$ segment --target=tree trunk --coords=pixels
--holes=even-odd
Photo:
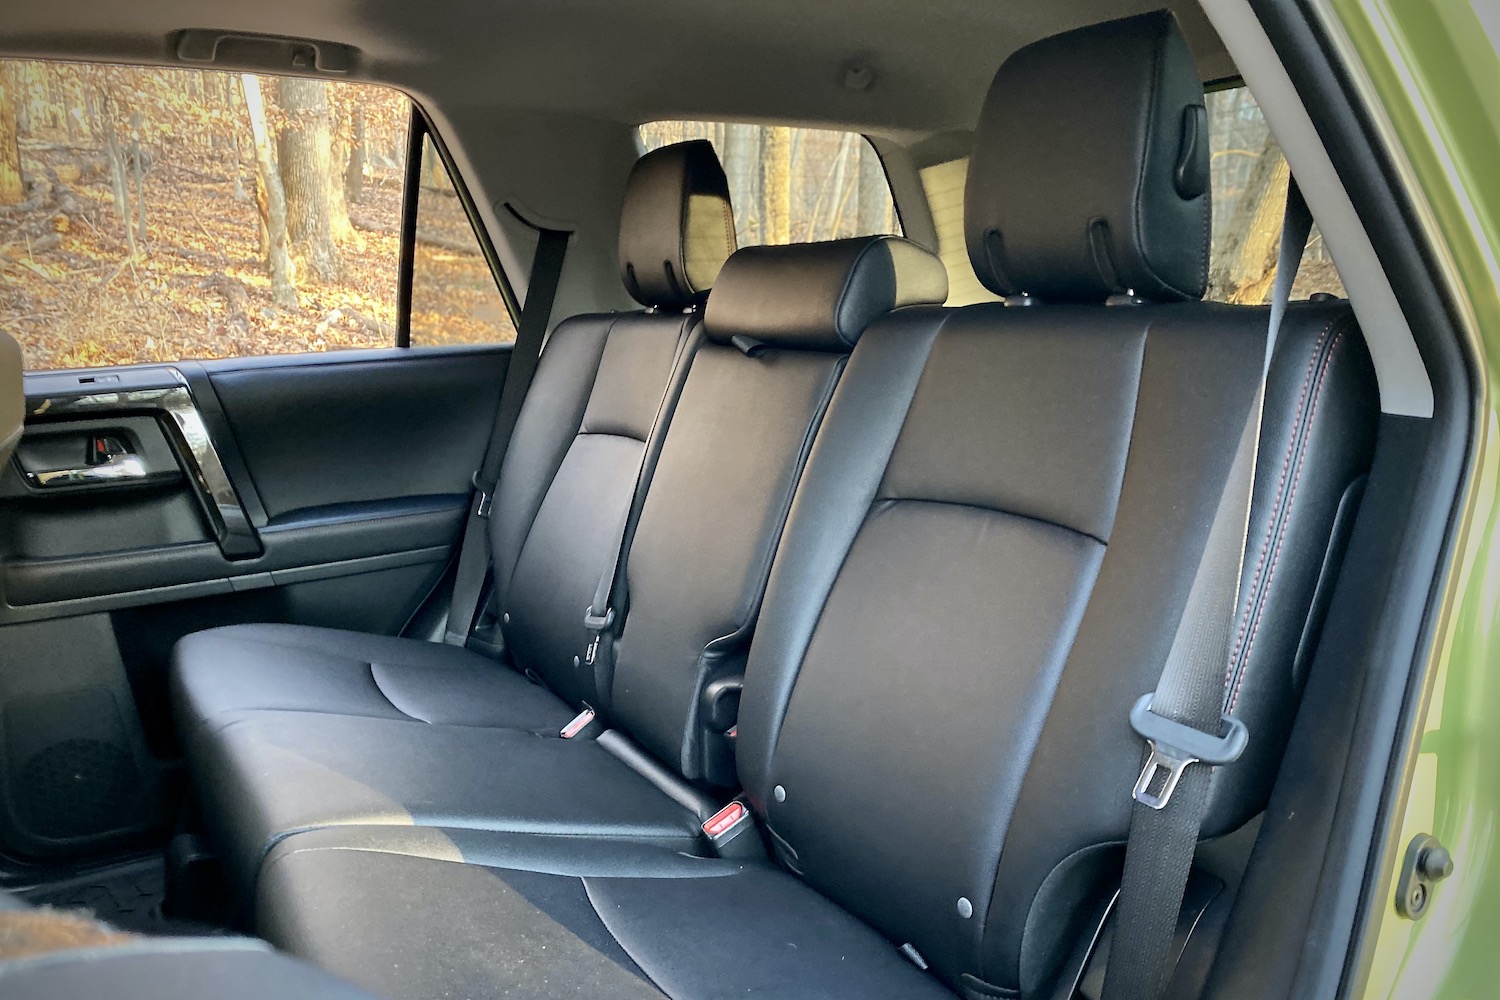
[[[131,158],[133,166],[135,189],[136,232],[135,239],[137,247],[143,247],[147,240],[146,202],[144,184],[144,163],[146,155],[140,143],[141,118],[139,112],[133,112],[131,118],[133,134],[131,146]]]
[[[891,202],[888,183],[882,162],[873,147],[866,140],[859,141],[859,169],[857,214],[859,235],[868,235],[891,232]]]
[[[256,161],[258,194],[263,194],[266,207],[265,222],[267,238],[267,266],[271,281],[273,301],[278,307],[296,309],[298,304],[288,246],[288,220],[286,196],[274,158],[266,121],[262,96],[258,77],[247,73],[242,76],[243,95],[251,126]]]
[[[1262,302],[1271,285],[1290,169],[1274,138],[1267,134],[1246,183],[1223,230],[1220,260],[1214,268],[1210,283],[1210,297],[1232,302],[1251,304]]]
[[[765,131],[765,140],[763,158],[763,187],[765,206],[765,243],[783,246],[791,241],[791,152],[790,129],[785,127],[767,127]]]
[[[319,280],[328,283],[336,281],[339,273],[339,257],[334,241],[330,112],[324,82],[287,77],[279,80],[279,101],[285,120],[278,133],[277,148],[281,183],[284,192],[287,236],[292,252],[304,260]]]
[[[330,151],[330,206],[330,233],[335,243],[341,243],[353,236],[353,229],[349,215],[346,186],[347,163],[350,157],[352,122],[346,115],[341,113],[334,120]]]
[[[26,187],[22,171],[18,139],[17,105],[23,99],[19,86],[13,82],[9,68],[5,68],[0,74],[0,205],[12,205],[25,201]]]
[[[362,107],[356,106],[353,111],[352,136],[344,177],[344,187],[346,204],[358,204],[363,197],[364,169],[367,142],[365,121]]]
[[[761,185],[762,128],[756,125],[730,124],[726,129],[723,159],[729,185],[736,224],[742,246],[761,242],[759,228],[763,220],[760,197]]]

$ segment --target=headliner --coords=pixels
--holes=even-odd
[[[659,118],[718,118],[839,125],[903,139],[972,127],[989,81],[1002,60],[1021,45],[1059,31],[1160,7],[1164,0],[1034,0],[1030,3],[960,0],[523,0],[354,0],[57,0],[43,3],[6,0],[0,48],[11,54],[174,63],[168,36],[183,28],[203,27],[344,42],[361,50],[353,77],[395,85],[444,107],[512,107],[633,124]],[[1233,66],[1196,2],[1174,3],[1206,80],[1234,75]],[[844,85],[849,66],[869,68],[874,82],[862,92]]]

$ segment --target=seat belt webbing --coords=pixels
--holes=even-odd
[[[481,466],[472,479],[474,495],[461,540],[444,642],[451,645],[465,646],[481,607],[491,560],[487,522],[496,484],[524,398],[537,368],[560,278],[570,233],[563,230],[539,229],[526,297],[517,326],[517,335],[498,402],[495,419]]]
[[[701,309],[696,307],[685,317],[669,381],[643,448],[630,502],[623,513],[614,533],[610,559],[601,575],[589,607],[585,609],[584,624],[591,634],[583,660],[590,667],[595,665],[603,635],[617,623],[617,596],[623,588],[622,576],[626,550],[630,543],[650,484],[652,448],[659,448],[663,429],[670,420],[701,337]]]
[[[1295,181],[1289,183],[1261,376],[1160,681],[1154,693],[1143,696],[1131,711],[1131,724],[1148,742],[1149,754],[1136,786],[1122,883],[1115,910],[1115,930],[1104,981],[1103,1000],[1158,1000],[1167,984],[1169,954],[1211,786],[1211,767],[1230,763],[1240,755],[1248,737],[1243,724],[1225,714],[1225,678],[1238,604],[1267,380],[1282,321],[1311,226],[1311,216]]]

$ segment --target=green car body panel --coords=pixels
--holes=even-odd
[[[1350,995],[1367,1000],[1478,1000],[1500,996],[1500,391],[1500,95],[1500,3],[1495,0],[1324,0],[1322,14],[1330,36],[1347,43],[1352,78],[1362,82],[1427,233],[1432,257],[1442,273],[1475,364],[1473,429],[1464,492],[1457,507],[1448,563],[1437,584],[1439,596],[1414,736],[1395,772],[1400,779],[1393,824],[1382,836],[1380,882],[1374,886]],[[1419,833],[1434,833],[1455,857],[1455,875],[1438,886],[1426,914],[1417,922],[1400,917],[1394,906],[1394,886],[1407,844]]]

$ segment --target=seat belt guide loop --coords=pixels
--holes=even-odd
[[[477,502],[474,512],[475,516],[482,518],[489,518],[492,507],[494,484],[482,481],[480,472],[476,471],[471,476],[471,483],[478,496]]]
[[[1227,715],[1221,717],[1226,731],[1221,735],[1210,734],[1155,713],[1151,710],[1154,694],[1148,693],[1136,701],[1129,714],[1132,728],[1146,740],[1149,748],[1148,758],[1132,791],[1133,800],[1154,810],[1161,810],[1169,803],[1185,769],[1196,762],[1216,766],[1232,763],[1240,757],[1248,742],[1248,730],[1241,721]],[[1159,790],[1152,791],[1159,778],[1159,772],[1165,772]]]
[[[592,634],[585,653],[584,662],[588,665],[594,665],[603,632],[613,624],[615,617],[614,607],[608,607],[602,615],[596,614],[592,605],[586,609],[584,617],[584,625]]]

